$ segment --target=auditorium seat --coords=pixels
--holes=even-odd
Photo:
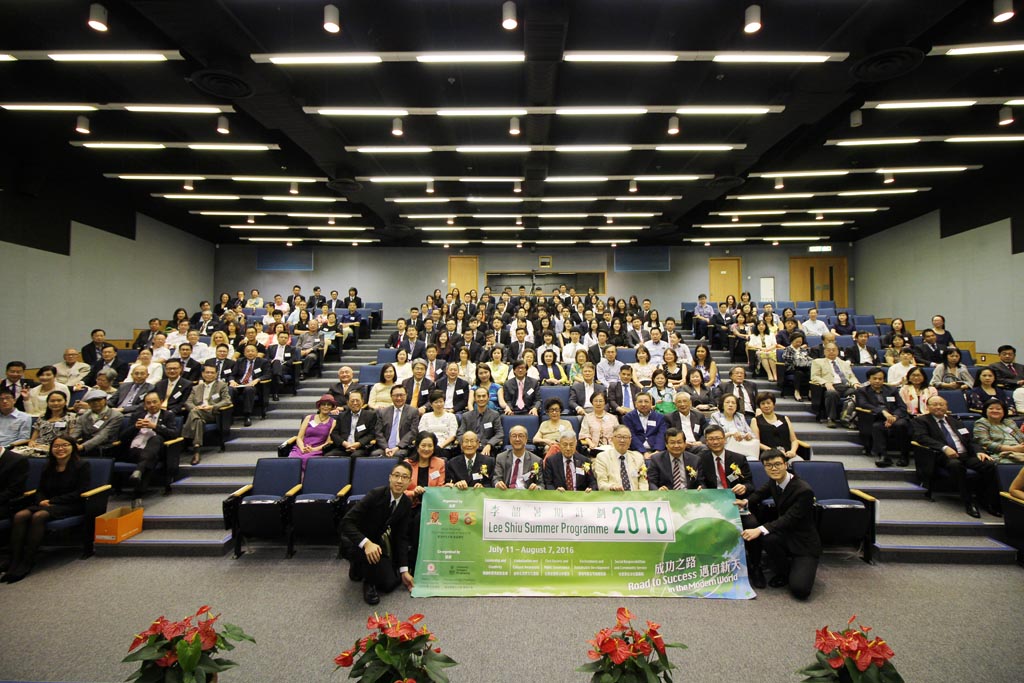
[[[84,558],[93,554],[96,517],[106,512],[110,494],[113,460],[106,458],[82,458],[90,463],[90,489],[80,495],[85,500],[85,508],[82,514],[49,521],[46,525],[46,536],[59,536],[76,531],[80,533],[80,541]]]
[[[164,443],[149,479],[150,482],[157,481],[162,488],[165,494],[171,493],[171,486],[178,476],[180,458],[184,450],[184,438],[180,436]],[[117,461],[118,456],[124,457],[131,445],[121,440],[114,449],[106,450],[104,454],[114,458],[115,462],[113,466],[113,484],[116,492],[120,492],[124,484],[138,465],[128,461]],[[175,418],[176,424],[174,428],[175,433],[180,433],[180,419]],[[126,419],[122,424],[132,428],[132,421]]]
[[[510,448],[509,436],[512,429],[517,426],[522,426],[526,428],[527,432],[527,450],[536,450],[532,442],[535,435],[539,428],[540,421],[537,416],[529,415],[502,415],[502,422],[505,438],[504,449]]]
[[[295,539],[320,539],[329,538],[339,544],[338,557],[342,557],[338,527],[345,508],[346,497],[351,489],[351,458],[326,456],[308,460],[302,483],[302,492],[295,496],[291,517],[291,526],[288,541],[288,557],[293,556]]]
[[[261,458],[257,460],[253,483],[234,491],[223,503],[224,525],[231,530],[234,547],[234,557],[238,559],[243,553],[242,544],[245,536],[267,537],[274,538],[285,535],[289,525],[289,509],[294,497],[301,489],[302,461],[297,458]]]
[[[837,346],[841,349],[849,349],[855,345],[855,338],[851,335],[838,335],[836,338],[836,342]]]
[[[216,422],[204,424],[204,444],[208,444],[214,442],[218,444],[220,452],[226,451],[226,444],[231,438],[231,429],[233,421],[233,404],[228,404],[219,407]],[[210,437],[215,437],[212,441]]]
[[[136,349],[119,349],[117,352],[117,359],[122,362],[132,364],[136,362],[140,351]]]
[[[835,309],[835,302],[830,300],[824,301],[817,301],[817,305],[819,309]]]
[[[623,363],[636,363],[636,349],[632,349],[618,348],[616,354],[616,360]]]
[[[389,484],[389,476],[396,463],[400,462],[398,458],[370,458],[362,457],[355,459],[352,468],[351,482],[352,486],[347,499],[349,505],[353,505],[363,498],[370,489]]]
[[[862,547],[864,560],[870,563],[875,537],[876,499],[856,489],[850,489],[843,463],[822,461],[794,461],[793,472],[807,482],[814,491],[818,513],[817,527],[823,544],[845,544],[854,543]]]
[[[815,301],[801,301],[799,300],[795,302],[795,308],[800,309],[806,309],[815,308],[816,306]]]
[[[852,317],[855,326],[859,328],[862,325],[875,325],[876,323],[875,319],[873,315],[853,315]]]
[[[562,415],[569,415],[569,404],[570,388],[567,386],[541,386],[539,390],[541,409],[546,405],[547,401],[553,398],[557,398],[561,403],[563,408]]]
[[[949,412],[953,414],[962,420],[971,420],[972,422],[978,418],[978,415],[970,412],[968,408],[962,391],[958,390],[939,390],[938,394],[947,401]]]
[[[796,308],[794,301],[790,301],[778,300],[775,307],[776,312],[781,316],[782,311],[786,308]]]
[[[382,365],[395,362],[397,357],[397,349],[391,348],[383,348],[377,350],[377,356],[376,361],[377,365]]]

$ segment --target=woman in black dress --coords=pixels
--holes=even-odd
[[[84,502],[80,495],[89,490],[90,478],[90,463],[79,458],[77,445],[72,439],[59,435],[51,443],[46,465],[42,473],[33,504],[15,514],[12,523],[10,542],[12,556],[10,564],[6,569],[1,581],[9,583],[20,581],[31,571],[35,554],[42,542],[47,522],[82,514],[84,510]]]
[[[759,438],[761,452],[776,449],[784,453],[785,457],[788,461],[796,457],[799,442],[791,421],[787,416],[780,416],[775,413],[776,398],[774,394],[769,392],[759,392],[755,398],[755,402],[760,410],[752,424],[753,433]]]

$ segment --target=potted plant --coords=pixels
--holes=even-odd
[[[395,681],[422,683],[429,681],[436,683],[448,683],[448,678],[444,669],[457,665],[455,661],[441,652],[441,648],[430,645],[437,638],[424,626],[417,629],[416,625],[425,618],[422,614],[414,614],[406,621],[401,621],[387,612],[383,617],[373,616],[369,617],[366,628],[372,633],[356,641],[352,648],[341,653],[333,660],[339,669],[352,667],[348,678],[370,682],[391,683]]]
[[[830,631],[827,625],[817,632],[815,638],[816,662],[796,672],[805,677],[802,683],[823,683],[838,680],[851,683],[902,683],[903,679],[890,660],[895,654],[884,640],[877,636],[869,640],[869,632],[873,629],[861,625],[857,628],[852,627],[856,614],[850,618],[846,629],[841,632]]]
[[[122,661],[126,663],[139,661],[140,667],[125,681],[136,681],[140,683],[204,683],[217,680],[217,674],[238,665],[234,661],[216,657],[221,650],[229,651],[235,648],[231,641],[239,642],[244,640],[255,643],[254,639],[237,626],[225,623],[219,632],[214,626],[221,615],[211,616],[209,606],[202,606],[195,614],[178,621],[171,621],[161,616],[144,631],[136,635],[129,648],[129,654]]]
[[[686,645],[679,643],[665,643],[659,631],[660,625],[650,621],[646,621],[647,629],[641,632],[633,628],[631,621],[635,616],[627,608],[621,607],[616,612],[616,624],[614,628],[605,628],[598,631],[593,640],[588,641],[594,648],[587,653],[592,662],[576,668],[581,672],[592,673],[591,683],[645,683],[652,680],[672,683],[670,671],[677,668],[667,658],[666,648],[686,649]]]

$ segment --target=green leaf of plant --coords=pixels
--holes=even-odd
[[[166,653],[161,650],[158,644],[152,643],[143,646],[125,657],[121,662],[126,663],[140,661],[146,661],[158,659]]]
[[[578,672],[596,672],[600,671],[602,664],[602,660],[596,660],[580,666],[575,669]]]

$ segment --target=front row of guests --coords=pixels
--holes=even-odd
[[[786,454],[773,448],[760,454],[771,481],[755,491],[747,458],[727,450],[723,429],[713,424],[706,431],[707,449],[699,455],[686,450],[686,434],[675,428],[667,430],[665,450],[647,460],[639,453],[630,449],[631,433],[624,425],[615,428],[611,444],[592,459],[577,452],[577,436],[569,429],[558,438],[559,451],[542,458],[527,449],[527,430],[521,426],[512,427],[509,434],[510,447],[493,458],[479,453],[480,439],[473,431],[464,432],[459,443],[460,453],[447,460],[437,456],[438,439],[433,433],[422,431],[415,437],[415,455],[394,465],[388,486],[375,489],[349,510],[341,524],[343,553],[350,562],[350,579],[363,582],[364,598],[369,605],[379,603],[379,591],[389,592],[402,583],[412,589],[420,527],[422,494],[430,487],[576,491],[687,490],[722,487],[732,490],[740,507],[751,583],[756,588],[787,586],[795,597],[807,599],[812,589],[821,547],[813,516],[814,495],[809,486],[786,469]],[[774,500],[779,517],[763,524],[745,508],[756,508],[769,497]],[[761,568],[762,547],[773,568],[773,578],[768,583]]]

